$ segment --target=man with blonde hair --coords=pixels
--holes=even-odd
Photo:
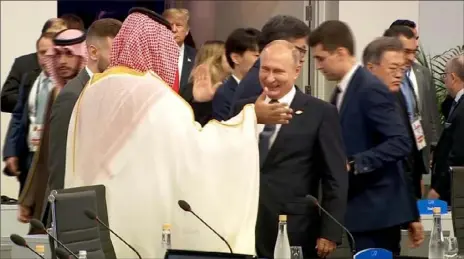
[[[178,8],[171,8],[163,11],[163,17],[170,23],[172,32],[174,33],[174,38],[176,42],[180,48],[179,52],[178,71],[179,81],[180,79],[179,85],[181,89],[188,83],[188,79],[192,70],[196,54],[196,50],[188,45],[184,44],[185,39],[190,32],[189,22],[190,16],[188,9]]]
[[[124,22],[112,45],[110,66],[104,73],[93,77],[80,96],[71,117],[68,134],[66,158],[65,188],[101,184],[105,184],[109,223],[115,229],[146,258],[161,258],[165,255],[161,245],[161,233],[152,229],[160,229],[164,223],[170,223],[173,232],[171,248],[228,252],[227,246],[200,222],[182,211],[177,204],[178,200],[186,199],[201,216],[226,238],[236,253],[254,254],[254,230],[258,205],[259,185],[259,173],[256,123],[287,123],[291,117],[285,105],[264,103],[264,96],[254,105],[247,106],[240,115],[224,123],[213,121],[202,127],[194,121],[191,107],[172,88],[174,84],[179,49],[174,39],[168,22],[159,15],[145,8],[133,8]],[[134,258],[134,252],[119,242],[113,242],[117,258]],[[193,90],[195,97],[211,93],[210,89],[199,91]],[[147,228],[147,221],[152,227]]]

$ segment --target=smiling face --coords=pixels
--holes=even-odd
[[[279,99],[286,95],[294,86],[295,81],[299,75],[300,69],[299,63],[300,55],[299,53],[294,54],[293,52],[298,50],[293,50],[286,45],[282,44],[275,44],[264,49],[261,55],[260,66],[259,79],[262,87],[268,89],[268,97],[272,99]]]

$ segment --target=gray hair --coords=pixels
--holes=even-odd
[[[464,53],[453,58],[448,62],[447,67],[447,72],[450,73],[455,73],[457,77],[464,81]]]
[[[398,38],[392,37],[379,37],[367,45],[363,52],[362,60],[364,65],[367,65],[368,63],[379,64],[385,52],[392,51],[399,52],[404,50],[402,43]]]
[[[284,40],[274,40],[265,46],[261,55],[266,52],[267,49],[273,46],[279,45],[280,46],[285,48],[291,52],[293,60],[296,66],[298,66],[301,58],[301,54],[299,50],[295,47],[295,45],[288,41]]]

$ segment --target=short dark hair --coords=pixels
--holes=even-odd
[[[310,28],[302,21],[292,16],[286,15],[277,15],[268,20],[264,26],[262,27],[260,40],[259,41],[259,45],[260,51],[269,43],[275,40],[286,40],[299,39],[303,38],[308,37],[310,32]]]
[[[408,27],[400,25],[396,25],[398,26],[393,26],[388,29],[384,32],[383,36],[388,37],[398,37],[403,36],[408,39],[411,39],[415,37],[415,36],[412,30]]]
[[[47,20],[43,26],[41,31],[42,35],[44,33],[52,26],[54,18],[51,18]]]
[[[89,28],[86,35],[87,39],[96,38],[104,38],[108,37],[113,38],[117,35],[122,25],[122,22],[118,20],[110,18],[105,18],[94,21]]]
[[[53,40],[56,34],[57,33],[51,32],[46,32],[42,33],[39,37],[36,42],[36,48],[37,48],[39,43],[41,39],[46,38],[52,40]]]
[[[228,37],[225,43],[225,49],[226,57],[227,61],[232,68],[234,68],[235,64],[230,56],[232,53],[236,53],[240,55],[247,51],[259,51],[259,43],[260,31],[254,28],[238,28],[231,33]]]
[[[362,60],[364,65],[366,65],[369,63],[380,64],[382,58],[385,52],[392,51],[399,52],[403,52],[403,47],[402,43],[398,38],[392,37],[380,37],[369,43],[366,47],[363,52]]]
[[[341,21],[335,20],[330,20],[324,22],[312,32],[309,36],[309,46],[314,47],[319,44],[321,44],[324,50],[331,52],[336,50],[337,48],[342,47],[347,49],[350,55],[355,55],[355,45],[353,36],[351,30],[347,24]]]
[[[85,28],[83,20],[78,16],[74,14],[65,14],[60,17],[62,19],[66,22],[66,24],[68,29],[75,29],[83,31],[85,31]]]
[[[395,21],[390,25],[390,28],[394,26],[405,26],[410,28],[411,29],[415,29],[416,27],[416,23],[413,21],[405,19],[399,19]]]

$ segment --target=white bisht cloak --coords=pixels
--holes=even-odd
[[[84,90],[74,109],[68,132],[65,188],[102,184],[106,186],[110,227],[137,249],[144,258],[163,258],[164,252],[161,248],[161,232],[163,223],[170,223],[172,227],[172,249],[180,249],[228,252],[227,246],[192,215],[181,210],[176,201],[183,199],[189,202],[195,212],[228,240],[235,253],[255,254],[255,235],[259,190],[259,161],[256,117],[253,105],[247,105],[240,114],[226,122],[211,121],[202,128],[194,120],[192,108],[153,72],[143,74],[124,67],[114,67],[101,74],[95,74]],[[135,258],[135,254],[117,239],[111,237],[118,258]]]

